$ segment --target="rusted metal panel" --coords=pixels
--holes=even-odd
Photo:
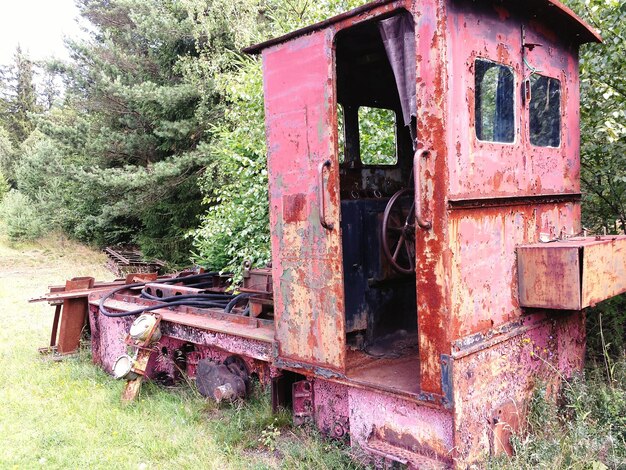
[[[66,354],[71,353],[77,350],[80,344],[80,338],[87,316],[87,310],[88,306],[86,298],[74,298],[64,300],[62,309],[57,350],[61,354]],[[89,277],[87,278],[75,278],[66,282],[65,290],[67,291],[88,289],[92,287],[94,282],[94,278]]]
[[[594,240],[587,243],[583,246],[583,266],[582,293],[583,307],[592,306],[599,302],[622,293],[626,291],[626,236],[609,237],[605,236],[602,237],[594,237]]]
[[[580,205],[571,203],[559,204],[550,203],[526,206],[473,208],[452,211],[450,217],[451,249],[454,254],[451,275],[452,312],[451,335],[453,339],[496,328],[523,315],[518,301],[516,246],[537,241],[542,234],[554,238],[564,233],[569,234],[576,233],[579,229]]]
[[[590,306],[626,291],[626,236],[605,236],[603,237],[576,237],[561,241],[521,246],[517,248],[520,304],[525,307],[577,310]]]
[[[248,298],[250,313],[251,317],[258,317],[264,313],[268,316],[273,317],[273,285],[271,268],[252,269],[249,266],[244,269],[243,279],[243,285],[240,289],[241,292],[253,294]]]
[[[513,455],[514,451],[511,439],[513,435],[520,432],[523,424],[523,415],[524,409],[513,400],[509,400],[497,409],[492,416],[492,422],[493,442],[492,447],[494,455],[505,453],[508,455]]]
[[[499,428],[494,427],[494,418],[498,416],[498,411],[513,401],[521,409],[525,409],[534,387],[542,383],[548,384],[550,389],[556,390],[561,379],[569,377],[583,366],[585,347],[585,333],[584,312],[557,314],[550,312],[539,312],[526,317],[524,322],[503,341],[474,351],[467,355],[454,358],[454,369],[455,423],[454,438],[458,468],[465,468],[484,459],[485,453],[500,447],[495,439],[505,437]]]
[[[169,347],[169,342],[174,341],[190,343],[208,348],[215,348],[229,354],[236,354],[248,358],[248,361],[261,361],[269,364],[272,358],[272,332],[265,329],[253,329],[214,320],[207,322],[203,322],[203,318],[196,315],[177,314],[164,308],[164,312],[157,312],[164,316],[160,326],[163,337],[158,343]],[[89,319],[92,333],[91,344],[93,361],[103,367],[107,372],[111,372],[114,363],[117,357],[126,352],[127,346],[125,339],[134,317],[123,317],[119,318],[105,317],[98,312],[97,304],[92,304],[89,309]],[[148,375],[152,376],[155,365],[150,365]],[[115,304],[106,304],[111,310],[115,310]],[[201,357],[218,357],[206,354]],[[169,316],[162,313],[169,312]]]
[[[520,305],[524,307],[535,307],[557,309],[580,310],[581,306],[581,259],[580,248],[576,246],[567,247],[542,244],[531,247],[527,246],[518,248],[518,269]]]
[[[387,452],[397,456],[402,449],[431,457],[441,463],[450,464],[455,454],[453,439],[453,416],[451,412],[423,406],[401,398],[383,394],[367,389],[348,388],[349,419],[351,443],[366,448],[374,441],[383,441],[391,445]]]
[[[602,42],[599,34],[577,16],[574,12],[559,1],[553,0],[531,0],[524,3],[524,8],[531,16],[553,20],[566,30],[569,36],[573,37],[576,43],[593,42]],[[251,54],[260,53],[263,49],[277,45],[295,38],[333,25],[337,23],[351,20],[355,16],[367,13],[379,6],[391,3],[390,0],[376,0],[369,3],[333,17],[261,43],[247,47],[242,51]],[[515,4],[514,0],[500,2],[500,4]]]
[[[60,320],[61,310],[62,306],[59,304],[55,306],[55,312],[53,320],[53,324],[51,332],[50,347],[51,348],[55,347],[56,345],[57,336],[59,320]]]
[[[448,52],[449,108],[459,110],[448,114],[447,166],[449,171],[449,184],[446,188],[449,214],[449,248],[452,264],[448,272],[451,315],[449,326],[452,340],[496,328],[522,316],[518,298],[515,250],[516,245],[537,242],[542,234],[552,239],[580,232],[578,110],[578,74],[577,51],[568,35],[557,35],[544,24],[532,18],[531,9],[541,7],[537,2],[523,7],[505,2],[459,0],[448,3],[447,26],[450,32]],[[515,80],[514,90],[518,90],[530,71],[522,56],[522,32],[526,43],[543,44],[526,51],[526,61],[542,73],[560,79],[562,85],[561,108],[561,145],[556,148],[531,146],[528,134],[528,108],[515,93],[515,137],[513,143],[482,142],[477,138],[475,127],[475,59],[482,58],[503,64],[513,69]]]
[[[416,280],[420,367],[420,385],[422,392],[442,394],[440,355],[450,353],[449,329],[450,313],[449,275],[452,258],[448,246],[448,215],[446,198],[448,183],[448,159],[449,121],[453,104],[449,87],[449,33],[447,27],[447,12],[445,3],[437,0],[427,0],[414,3],[412,12],[415,17],[417,82],[416,92],[418,149],[414,158],[415,185],[416,205],[421,207],[423,218],[433,222],[430,230],[416,229]]]
[[[313,381],[314,391],[314,415],[315,423],[318,428],[324,434],[336,438],[343,438],[347,437],[350,431],[350,427],[348,397],[348,386],[324,380],[317,379]]]
[[[199,329],[229,335],[235,335],[242,338],[247,338],[268,343],[273,343],[274,329],[271,321],[262,319],[245,317],[233,314],[225,314],[221,309],[200,309],[189,307],[179,307],[175,310],[171,310],[165,303],[164,307],[153,311],[161,316],[164,321]],[[105,307],[118,311],[132,311],[144,305],[155,305],[154,301],[144,301],[126,296],[115,296],[105,302]],[[100,299],[96,292],[90,299],[90,304],[97,309]]]
[[[311,422],[314,414],[314,394],[313,383],[308,380],[304,380],[293,383],[292,387],[293,409],[293,421],[295,425],[301,425],[307,422]]]
[[[276,338],[279,358],[296,363],[300,362],[342,372],[345,364],[345,332],[341,237],[339,226],[339,188],[335,122],[336,116],[333,81],[333,33],[327,29],[295,40],[286,47],[267,49],[263,55],[265,100],[268,147],[268,162],[270,194],[270,221],[272,240],[274,292],[276,319]]]
[[[449,166],[450,174],[449,198],[454,199],[465,199],[558,194],[580,192],[578,59],[576,48],[572,47],[570,38],[565,35],[556,35],[543,24],[533,19],[525,2],[523,8],[505,2],[460,0],[451,3],[448,24],[451,35],[450,45],[451,97],[454,106],[464,105],[465,109],[450,116],[452,129]],[[532,74],[528,64],[539,73],[559,79],[561,83],[561,145],[557,147],[538,147],[530,144],[528,134],[528,108],[522,101],[519,93],[515,93],[515,141],[509,144],[481,141],[476,137],[474,105],[475,101],[474,70],[476,58],[487,59],[511,67],[515,77],[514,90],[520,90],[522,80]],[[525,43],[542,44],[521,54],[522,29],[525,36]]]
[[[179,295],[192,295],[201,293],[206,291],[203,289],[183,286],[181,285],[158,283],[146,283],[144,288],[147,293],[148,294],[156,297],[163,298]]]

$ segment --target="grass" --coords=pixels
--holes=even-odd
[[[241,469],[286,468],[356,468],[342,447],[324,440],[312,429],[291,429],[287,414],[272,415],[268,395],[257,386],[253,397],[244,403],[218,406],[209,402],[187,386],[165,389],[149,383],[144,385],[138,402],[125,406],[119,402],[123,383],[114,380],[91,363],[88,348],[84,347],[78,355],[56,362],[39,355],[36,348],[48,345],[53,308],[44,303],[27,304],[27,299],[46,293],[48,285],[61,283],[70,277],[88,275],[104,280],[114,277],[103,268],[104,257],[100,254],[56,235],[34,243],[12,245],[0,238],[0,468],[82,468],[161,469],[172,468]]]

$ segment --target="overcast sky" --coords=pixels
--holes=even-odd
[[[10,63],[16,47],[19,43],[23,49],[28,51],[32,59],[36,60],[51,56],[59,58],[68,58],[62,41],[64,36],[75,37],[81,33],[75,19],[79,15],[73,0],[0,0],[0,64],[6,64]]]

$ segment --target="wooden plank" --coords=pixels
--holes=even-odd
[[[141,386],[143,380],[143,376],[141,375],[133,380],[127,381],[122,393],[121,400],[124,402],[130,402],[134,400],[138,396]]]
[[[140,349],[138,353],[136,361],[132,369],[132,370],[140,375],[136,378],[127,382],[123,390],[121,398],[123,402],[129,402],[134,400],[138,396],[147,366],[148,361],[152,350],[146,349]]]
[[[87,298],[76,298],[72,299],[68,299],[63,302],[57,349],[60,354],[68,354],[76,351],[80,344],[80,339],[87,315],[88,303]],[[66,291],[88,289],[93,286],[94,278],[77,278],[66,282]]]
[[[130,261],[119,252],[116,251],[108,247],[106,248],[105,249],[106,253],[115,258],[120,262],[123,264],[128,265],[130,264]]]

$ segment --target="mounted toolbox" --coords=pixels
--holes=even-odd
[[[600,236],[596,237],[576,237],[551,242],[523,245],[517,248],[518,264],[519,293],[520,305],[524,307],[571,310],[580,310],[617,295],[626,292],[626,236]]]

